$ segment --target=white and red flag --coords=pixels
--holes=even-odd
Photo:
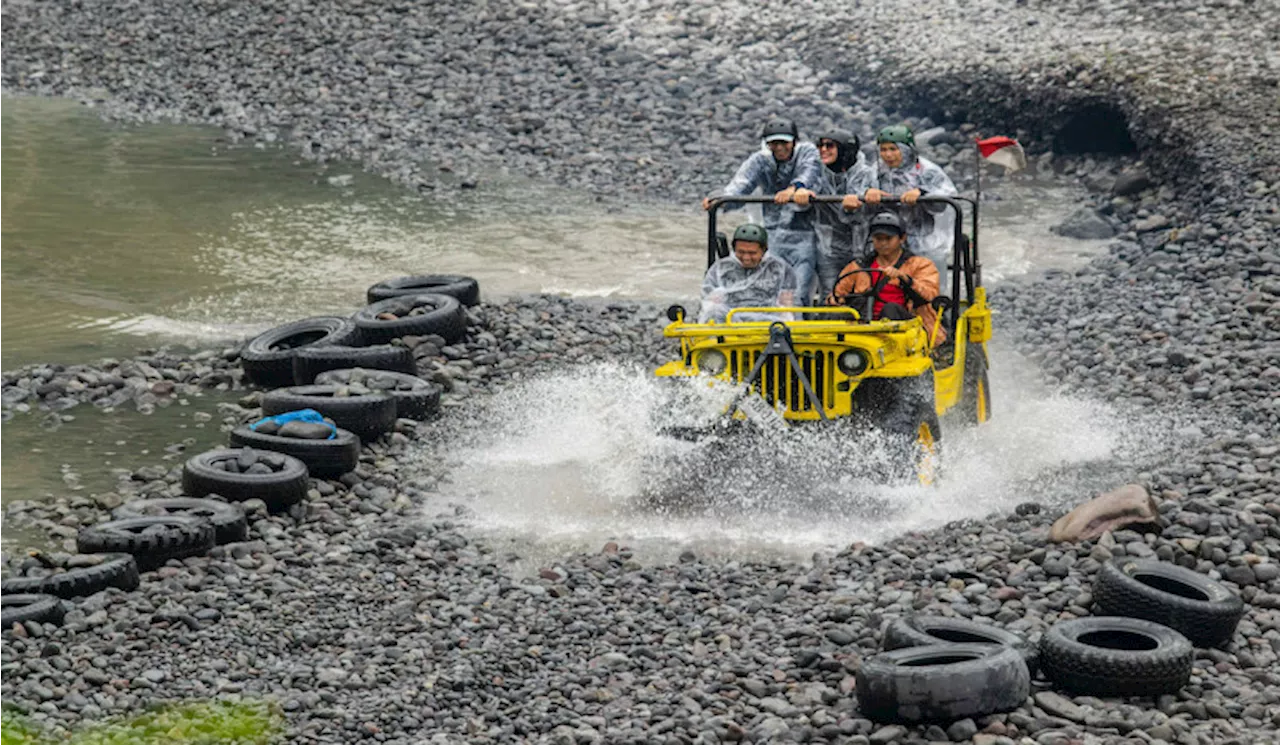
[[[1009,172],[1020,170],[1026,167],[1027,163],[1026,155],[1021,145],[1014,139],[1004,136],[997,136],[975,141],[981,156],[990,162],[1001,166]]]

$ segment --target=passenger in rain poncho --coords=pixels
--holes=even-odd
[[[769,250],[767,233],[761,226],[748,224],[737,227],[733,237],[733,253],[715,262],[708,270],[704,278],[699,322],[724,322],[729,311],[735,308],[795,306],[797,277],[790,265]],[[735,321],[794,320],[791,313],[746,313],[735,315]]]
[[[813,207],[815,224],[819,243],[816,269],[820,296],[830,293],[843,267],[866,252],[868,211],[861,209],[860,195],[876,184],[875,168],[866,162],[856,135],[843,132],[830,132],[816,137],[819,154],[824,167],[817,193],[825,195],[848,195],[843,204],[815,203]],[[793,199],[798,205],[807,205],[814,190],[798,189]]]
[[[814,188],[821,178],[822,164],[814,144],[798,142],[797,128],[793,122],[777,120],[769,122],[764,128],[763,137],[767,150],[754,153],[743,163],[722,194],[728,196],[747,196],[758,190],[765,195],[774,195],[774,203],[763,205],[764,224],[769,233],[770,255],[783,259],[795,270],[800,291],[795,305],[810,305],[813,296],[818,244],[810,208],[791,203],[796,190]],[[726,210],[742,207],[730,204],[724,206]],[[704,209],[709,208],[709,200],[703,202]]]
[[[953,247],[954,213],[945,205],[917,203],[918,197],[927,195],[950,196],[957,194],[954,184],[939,166],[917,154],[913,131],[907,125],[895,125],[882,128],[876,138],[880,153],[875,182],[862,196],[865,202],[875,206],[886,196],[901,197],[902,203],[894,208],[906,225],[908,242],[913,252],[934,262],[946,287],[947,265]]]

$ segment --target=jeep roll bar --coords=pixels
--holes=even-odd
[[[959,195],[950,196],[924,195],[918,199],[918,203],[933,203],[944,204],[955,212],[953,243],[951,289],[951,307],[947,310],[950,317],[949,330],[953,339],[959,315],[958,303],[963,289],[966,297],[972,302],[976,287],[982,287],[978,242],[978,202],[970,197]],[[773,197],[764,195],[709,197],[708,214],[707,252],[708,268],[718,260],[717,213],[724,204],[773,204]],[[960,202],[970,204],[972,240],[967,240],[964,234],[964,214]],[[844,195],[815,195],[809,198],[811,202],[837,204],[843,201]],[[881,204],[895,204],[901,201],[896,197],[886,197],[881,200]]]

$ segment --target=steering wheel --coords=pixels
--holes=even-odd
[[[833,285],[829,295],[840,304],[853,307],[858,310],[861,317],[867,321],[872,320],[872,309],[876,300],[884,301],[876,290],[873,283],[871,291],[841,296],[836,295],[836,289],[844,279],[859,273],[871,274],[880,272],[880,269],[854,269],[841,274]],[[864,308],[857,308],[858,303],[864,304]]]

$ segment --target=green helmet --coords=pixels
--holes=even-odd
[[[876,140],[877,144],[888,142],[908,145],[913,147],[915,146],[913,130],[905,124],[886,126],[879,130],[876,136]]]
[[[767,232],[764,227],[754,224],[744,224],[737,227],[733,235],[731,243],[736,244],[739,240],[758,243],[764,250],[768,250],[768,241]]]

